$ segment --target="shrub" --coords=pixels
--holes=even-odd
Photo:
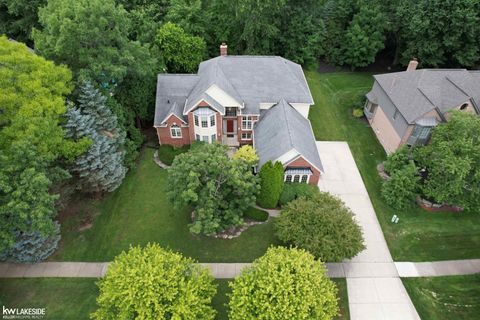
[[[402,169],[407,165],[408,165],[411,158],[410,151],[408,147],[407,146],[403,146],[400,148],[395,152],[391,154],[387,157],[387,159],[384,164],[385,171],[390,175],[392,175],[396,170],[400,170]]]
[[[255,166],[257,164],[259,159],[254,148],[249,145],[245,145],[240,148],[237,151],[233,156],[233,159],[237,159],[235,160],[241,159],[245,161],[251,166]]]
[[[15,245],[0,255],[0,261],[9,261],[23,263],[34,263],[42,261],[49,257],[55,251],[58,246],[58,243],[61,237],[60,232],[60,224],[55,221],[54,232],[51,236],[43,236],[40,232],[18,233]]]
[[[254,207],[250,207],[244,214],[244,218],[248,218],[254,220],[263,222],[268,220],[269,216],[268,212],[259,209]]]
[[[186,145],[181,147],[169,145],[160,145],[158,150],[158,154],[160,161],[167,165],[172,165],[173,161],[177,155],[184,153],[188,151],[190,146]]]
[[[352,112],[352,115],[356,118],[360,118],[364,116],[364,113],[363,108],[354,108]]]
[[[307,250],[322,261],[335,262],[348,258],[352,258],[365,248],[361,229],[354,219],[353,213],[344,204],[341,200],[327,193],[320,193],[311,199],[299,198],[288,203],[283,209],[279,217],[275,222],[275,232],[279,239],[288,244]]]
[[[260,181],[260,193],[257,199],[257,203],[264,208],[275,208],[277,204],[284,186],[284,174],[283,165],[277,161],[274,165],[271,161],[267,161],[261,168],[259,173]]]
[[[97,299],[98,309],[90,316],[95,319],[215,319],[215,311],[210,304],[216,291],[212,276],[209,271],[198,264],[192,259],[162,248],[157,244],[148,244],[145,248],[133,247],[127,252],[123,252],[110,264],[105,277],[98,282],[100,293]]]
[[[381,192],[383,197],[390,206],[399,210],[407,208],[413,204],[418,193],[420,177],[418,175],[418,171],[414,164],[410,163],[401,169],[394,171],[389,180],[385,181],[383,184]]]
[[[251,267],[245,268],[235,280],[229,284],[232,289],[229,304],[229,320],[260,319],[268,320],[272,319],[323,320],[331,319],[338,314],[337,289],[334,283],[327,277],[325,268],[322,262],[315,260],[313,256],[303,249],[269,248],[265,255],[254,261]]]
[[[282,206],[286,205],[287,203],[300,197],[303,197],[307,199],[311,199],[320,192],[318,186],[301,183],[289,183],[285,184],[278,203]]]

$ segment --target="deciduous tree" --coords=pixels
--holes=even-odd
[[[174,205],[178,208],[186,206],[192,207],[195,211],[194,220],[189,229],[194,233],[213,234],[232,226],[237,226],[243,223],[242,216],[246,209],[254,204],[258,188],[257,177],[252,174],[250,165],[240,161],[233,161],[228,158],[226,146],[218,144],[201,144],[191,148],[189,152],[183,153],[176,156],[169,171],[169,190],[168,194]]]

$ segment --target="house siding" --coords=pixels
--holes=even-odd
[[[190,133],[189,127],[184,124],[177,116],[171,115],[165,122],[165,126],[160,127],[156,127],[157,135],[160,145],[165,144],[173,145],[178,146],[182,146],[186,144],[190,144]],[[177,125],[181,128],[182,136],[181,138],[175,138],[171,137],[171,133],[170,130],[173,125]]]
[[[395,151],[399,146],[402,140],[388,119],[388,116],[384,113],[383,109],[379,106],[376,111],[373,117],[369,120],[370,124],[376,135],[379,141],[387,153],[391,153]]]
[[[320,179],[320,171],[318,170],[313,166],[306,160],[301,156],[296,159],[284,165],[284,169],[293,168],[309,168],[312,170],[313,174],[311,175],[308,183],[313,185],[317,185]]]

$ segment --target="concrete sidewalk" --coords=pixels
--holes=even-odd
[[[471,259],[467,260],[454,260],[430,262],[395,262],[396,268],[400,277],[430,277],[441,276],[462,275],[466,275],[480,273],[480,259]]]
[[[369,196],[350,150],[346,142],[317,142],[317,147],[325,172],[321,177],[318,185],[321,191],[328,192],[342,199],[353,212],[363,231],[366,245],[366,249],[343,265],[347,284],[351,320],[415,320],[420,319],[412,302],[405,289],[394,264]]]

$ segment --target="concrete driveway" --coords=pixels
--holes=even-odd
[[[368,194],[351,152],[346,142],[317,142],[317,147],[325,172],[321,177],[318,185],[321,191],[328,192],[342,199],[345,203],[354,213],[356,219],[363,229],[366,246],[365,250],[352,259],[344,262],[343,267],[346,274],[351,320],[392,320],[397,319],[401,320],[420,319],[399,277]]]

